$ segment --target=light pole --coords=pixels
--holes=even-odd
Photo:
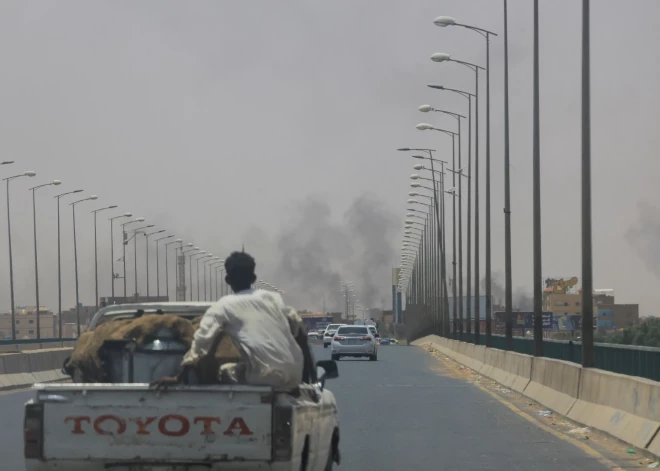
[[[72,208],[73,224],[74,253],[75,275],[76,306],[77,335],[79,338],[81,333],[80,314],[79,285],[78,269],[77,250],[76,225],[75,210],[77,204],[86,201],[92,201],[97,199],[97,195],[92,195],[88,197],[71,203],[69,204]]]
[[[14,291],[13,276],[13,260],[11,238],[10,200],[9,197],[9,183],[13,180],[24,176],[33,177],[37,174],[32,171],[27,171],[23,173],[2,179],[6,181],[7,197],[7,217],[8,235],[9,257],[10,279],[11,318],[12,326],[12,340],[16,340],[16,331]],[[12,161],[6,161],[1,164],[8,164],[13,163]]]
[[[176,271],[175,271],[177,287],[176,298],[177,302],[178,300],[185,301],[186,297],[187,290],[185,278],[185,269],[186,263],[185,258],[185,254],[184,250],[194,249],[193,243],[189,243],[184,247],[182,243],[178,249],[178,256],[177,253],[177,249],[175,249],[175,254],[177,258],[176,263]],[[181,257],[183,265],[179,271],[179,261]]]
[[[199,265],[199,261],[213,256],[212,254],[208,254],[204,251],[195,256],[196,272],[197,300],[199,303],[200,299],[200,292]],[[191,277],[191,288],[192,286],[192,275]],[[192,292],[191,294],[191,302],[192,300]],[[191,266],[192,264],[192,257],[191,259]]]
[[[82,192],[84,190],[81,189],[67,192],[57,195],[54,197],[57,201],[57,208],[58,246],[58,320],[59,338],[62,338],[63,323],[62,316],[62,304],[61,281],[61,243],[60,220],[60,199],[64,196],[68,195]]]
[[[148,298],[150,295],[150,291],[149,287],[150,283],[149,274],[149,262],[148,249],[149,237],[153,235],[165,232],[165,229],[148,233],[144,232],[145,240],[145,248],[146,270],[146,294]]]
[[[161,240],[165,240],[174,237],[174,235],[170,235],[155,239],[157,255],[157,297],[160,298],[160,291],[159,272],[160,274],[159,265],[159,244]]]
[[[123,261],[123,296],[127,301],[127,281],[126,258],[126,248],[128,241],[127,233],[125,227],[131,224],[139,222],[144,222],[145,219],[143,217],[139,217],[134,220],[121,224],[122,232],[122,247],[123,253],[122,257]]]
[[[534,0],[533,26],[534,30],[533,75],[533,238],[533,263],[534,317],[534,337],[535,345],[534,356],[543,356],[542,325],[542,292],[540,284],[542,279],[541,208],[540,175],[540,110],[539,87],[539,33],[538,0]]]
[[[36,186],[29,189],[32,193],[33,205],[33,217],[34,239],[35,274],[35,285],[36,307],[36,321],[37,339],[41,339],[40,322],[40,310],[39,287],[38,262],[37,247],[36,209],[36,190],[46,186],[56,186],[61,184],[61,180],[54,180],[49,183]]]
[[[457,23],[454,18],[447,16],[440,16],[433,21],[438,27],[457,26],[465,28],[476,32],[486,39],[486,44],[486,154],[486,199],[485,203],[486,219],[486,230],[485,241],[486,259],[485,263],[486,293],[486,346],[491,347],[492,320],[491,273],[491,234],[490,211],[490,98],[490,56],[489,52],[490,40],[490,36],[497,36],[497,34],[485,29],[465,24]],[[478,188],[478,166],[475,178],[475,189]],[[475,202],[476,206],[478,209],[478,202]],[[535,4],[539,1],[535,0]],[[477,66],[474,66],[476,71]]]
[[[582,359],[582,366],[587,368],[594,367],[593,330],[593,287],[591,209],[591,141],[590,126],[591,120],[590,111],[590,0],[583,0],[582,23],[582,266],[583,288]]]
[[[478,90],[473,94],[465,91],[446,87],[434,84],[427,84],[429,88],[453,92],[467,99],[468,103],[468,167],[467,175],[461,175],[466,177],[468,181],[467,194],[467,235],[466,239],[467,243],[466,252],[466,297],[467,301],[466,310],[466,328],[469,340],[472,330],[472,315],[473,301],[471,281],[472,259],[471,241],[472,237],[471,233],[472,225],[472,151],[473,144],[472,133],[472,97],[477,103]],[[478,119],[478,106],[475,115]],[[474,224],[479,224],[477,219]],[[477,314],[474,319],[477,319]]]
[[[110,236],[111,246],[110,252],[111,258],[110,262],[111,272],[111,294],[114,304],[115,292],[114,287],[114,283],[116,276],[114,270],[114,242],[113,223],[115,219],[128,217],[132,217],[132,213],[126,212],[124,214],[110,218],[109,217],[110,225],[110,232],[111,238]]]
[[[137,302],[139,296],[138,287],[137,261],[137,234],[146,229],[154,227],[154,225],[152,224],[144,226],[134,229],[133,230],[133,234],[130,239],[125,242],[126,245],[132,238],[134,242],[134,273],[135,295],[134,293],[135,298],[135,302]]]
[[[215,267],[216,277],[216,298],[219,299],[225,294],[224,281],[222,275],[225,269],[224,267],[224,260],[222,260],[223,264],[219,265]],[[220,275],[217,274],[219,269]],[[218,295],[219,292],[219,297]]]
[[[208,301],[207,280],[207,274],[206,276],[207,271],[206,268],[209,267],[209,271],[210,273],[210,267],[212,264],[217,262],[220,258],[218,257],[213,257],[203,262],[204,280],[204,301],[206,302]],[[209,274],[210,279],[211,277],[211,283],[212,281],[212,276]]]
[[[435,178],[435,174],[433,154],[434,150],[432,149],[404,148],[399,148],[398,151],[421,151],[426,153],[429,157],[432,173],[432,179],[428,179],[433,182],[433,191],[435,202],[434,206],[435,210],[435,215],[437,223],[437,242],[440,247],[441,263],[442,264],[441,271],[441,285],[440,290],[443,294],[447,292],[446,281],[442,275],[444,271],[444,245],[442,239],[442,233],[441,229],[444,225],[441,221],[439,203],[437,195],[438,195],[438,184]],[[443,303],[443,310],[447,312],[448,301],[446,298]]]
[[[169,245],[176,244],[182,245],[182,239],[177,239],[177,240],[164,244],[165,249],[165,253],[166,261],[165,259],[166,269],[166,296],[168,299],[168,303],[169,301],[169,277],[168,260],[169,258],[168,253],[168,249]],[[175,280],[176,278],[176,271],[175,273]],[[176,255],[176,250],[175,252],[175,257]]]
[[[182,251],[182,254],[187,255],[188,255],[189,276],[190,292],[190,300],[191,302],[193,297],[192,292],[192,255],[195,254],[200,254],[207,253],[204,251],[200,251],[199,247],[194,247],[190,250]]]
[[[94,237],[95,259],[95,288],[96,308],[97,312],[99,309],[99,304],[98,281],[98,270],[97,237],[97,213],[105,210],[117,208],[117,205],[114,205],[106,207],[91,211],[94,215]]]
[[[475,170],[474,174],[475,182],[475,200],[474,204],[475,210],[475,257],[474,261],[475,267],[475,284],[474,288],[475,294],[475,344],[480,344],[480,301],[479,297],[480,283],[480,279],[479,272],[480,268],[479,233],[479,141],[479,71],[485,69],[481,66],[468,62],[452,59],[449,54],[443,53],[435,53],[430,58],[435,62],[455,62],[469,68],[475,72],[475,135]],[[490,339],[488,332],[490,325],[490,312],[488,308],[490,303],[487,295],[486,306],[486,317],[487,345]],[[490,283],[487,276],[486,284],[488,291]],[[489,162],[487,166],[489,169]]]
[[[513,350],[513,328],[512,293],[512,256],[511,233],[511,213],[510,190],[510,167],[509,116],[508,51],[508,15],[507,0],[503,0],[504,14],[504,181],[504,200],[505,236],[505,330],[506,346],[507,350]]]
[[[459,172],[452,171],[453,175],[452,177],[453,185],[456,186],[455,178],[457,173],[459,174],[458,189],[458,283],[458,300],[459,304],[458,308],[459,328],[459,334],[461,341],[463,338],[464,320],[463,289],[463,242],[462,222],[463,218],[462,214],[462,181],[464,176],[462,173],[462,146],[461,123],[461,119],[465,119],[466,117],[457,113],[434,108],[426,104],[417,108],[422,112],[426,113],[431,112],[439,112],[456,118],[458,129],[458,162]],[[452,166],[455,168],[455,161]]]

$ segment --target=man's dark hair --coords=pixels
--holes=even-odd
[[[255,270],[256,266],[254,258],[245,252],[233,252],[226,258],[224,263],[226,274],[226,281],[232,288],[240,290],[249,288],[256,280]]]

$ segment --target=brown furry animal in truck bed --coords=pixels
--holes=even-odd
[[[83,333],[77,341],[66,369],[77,376],[83,378],[84,382],[107,382],[106,374],[100,354],[102,346],[106,340],[120,340],[133,341],[137,345],[143,345],[153,340],[158,331],[165,328],[171,331],[176,339],[189,348],[192,342],[195,332],[199,326],[202,316],[197,317],[191,321],[175,315],[153,314],[147,314],[133,319],[121,319],[107,322],[98,326],[92,331]],[[221,366],[226,363],[239,362],[241,357],[239,352],[228,335],[220,335],[214,345],[214,354],[210,354],[201,360],[196,369],[201,384],[212,384],[218,382],[218,373]]]

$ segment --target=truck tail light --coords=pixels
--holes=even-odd
[[[43,459],[43,404],[27,404],[25,407],[24,430],[24,459]]]
[[[272,457],[273,461],[290,461],[293,453],[293,408],[290,404],[285,405],[273,405],[273,428]]]

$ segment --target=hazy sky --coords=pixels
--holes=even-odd
[[[431,21],[442,14],[501,33],[502,1],[489,0],[249,1],[40,1],[6,0],[0,3],[0,121],[3,158],[17,163],[0,169],[2,177],[33,169],[39,175],[11,182],[11,203],[17,304],[34,304],[34,271],[31,198],[27,188],[57,178],[63,185],[37,192],[41,301],[55,311],[57,304],[56,209],[53,194],[80,188],[100,199],[77,206],[82,302],[94,303],[92,209],[113,204],[221,256],[244,243],[256,255],[261,276],[286,289],[291,301],[318,304],[298,307],[321,308],[318,292],[310,300],[295,294],[297,287],[276,268],[283,261],[276,242],[305,224],[300,207],[311,200],[324,202],[341,233],[350,233],[352,204],[364,193],[391,217],[404,218],[413,160],[394,150],[401,146],[437,148],[441,157],[450,158],[450,142],[441,133],[416,131],[415,125],[423,120],[441,127],[454,126],[451,118],[417,112],[423,103],[465,113],[465,100],[424,86],[429,82],[471,90],[474,76],[458,64],[437,64],[428,59],[433,52],[448,52],[455,58],[484,64],[485,46],[481,36],[460,28],[438,28]],[[593,222],[595,288],[615,288],[618,302],[640,302],[642,315],[657,313],[657,285],[660,277],[658,161],[660,101],[656,86],[660,65],[654,59],[654,48],[660,41],[658,0],[592,1]],[[580,3],[573,0],[541,1],[541,126],[544,277],[580,277]],[[514,286],[531,290],[532,262],[532,94],[532,1],[510,0],[511,164]],[[492,239],[494,272],[503,271],[503,147],[502,36],[493,40],[491,50],[492,127]],[[74,306],[71,209],[62,204],[63,307]],[[390,260],[397,260],[403,222],[400,228],[380,231],[392,252],[372,276],[381,290],[372,303],[389,305]],[[101,295],[109,295],[109,228],[105,212],[99,221]],[[0,305],[9,310],[6,226],[0,233]],[[364,246],[345,241],[333,249],[362,264]],[[370,278],[363,266],[344,273],[337,267],[341,278]]]

